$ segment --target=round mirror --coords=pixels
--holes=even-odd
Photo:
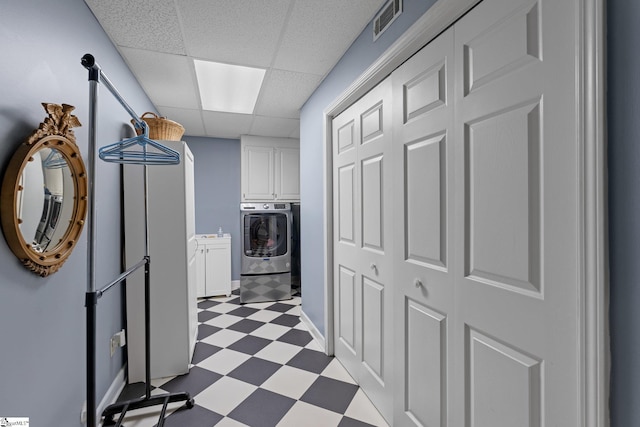
[[[35,273],[44,277],[58,270],[72,251],[82,230],[87,208],[87,191],[86,172],[71,127],[80,125],[76,117],[70,114],[74,107],[64,104],[43,104],[49,115],[36,131],[16,150],[6,170],[2,184],[0,213],[3,231],[10,248],[26,267]]]

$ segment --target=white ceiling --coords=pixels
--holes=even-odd
[[[387,0],[85,0],[161,115],[183,124],[186,135],[231,138],[245,134],[299,138],[299,109]],[[266,68],[266,76],[253,115],[202,111],[192,59],[208,60],[232,64]]]

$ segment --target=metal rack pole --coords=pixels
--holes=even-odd
[[[87,405],[86,410],[88,427],[96,427],[96,315],[97,296],[95,290],[95,236],[96,232],[95,209],[95,181],[96,159],[95,153],[97,133],[97,104],[99,69],[95,63],[88,68],[90,89],[89,103],[88,172],[89,176],[88,185],[88,219],[87,249],[88,253],[87,264],[87,291],[85,296],[86,318],[86,347],[87,359],[86,364],[87,386]]]
[[[148,177],[146,164],[144,164],[144,206],[145,228],[145,254],[143,260],[117,278],[101,290],[96,291],[95,281],[95,239],[96,233],[95,222],[95,173],[96,157],[98,84],[102,81],[113,95],[134,120],[135,125],[146,132],[147,126],[129,106],[101,70],[92,55],[86,53],[81,60],[82,65],[89,70],[90,91],[89,114],[89,177],[88,248],[87,287],[85,306],[87,310],[86,323],[86,352],[87,362],[86,366],[87,384],[87,427],[96,427],[96,311],[98,299],[108,290],[143,265],[145,266],[144,300],[145,320],[145,374],[146,392],[143,398],[117,403],[109,406],[102,412],[105,419],[104,425],[113,425],[120,426],[127,410],[162,405],[158,427],[162,427],[168,403],[181,401],[185,401],[187,409],[194,407],[194,401],[188,392],[169,393],[151,397],[150,363],[150,266],[148,220]],[[117,423],[113,419],[114,414],[121,414]]]

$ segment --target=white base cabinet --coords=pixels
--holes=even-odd
[[[214,234],[205,234],[203,235],[196,235],[197,248],[196,255],[196,271],[197,297],[205,297],[222,295],[231,296],[231,234],[224,234],[222,238]]]

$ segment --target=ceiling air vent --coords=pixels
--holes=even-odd
[[[374,19],[373,24],[373,40],[375,41],[391,24],[402,12],[402,0],[390,0],[383,8],[379,13]]]

